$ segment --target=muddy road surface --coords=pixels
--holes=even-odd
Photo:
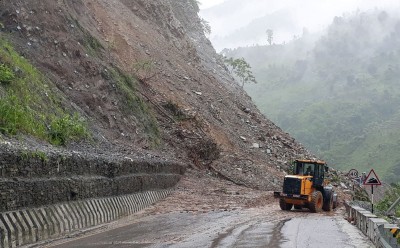
[[[331,213],[309,213],[307,209],[287,211],[280,210],[278,202],[273,197],[271,192],[253,190],[235,185],[231,183],[200,172],[191,172],[184,176],[174,193],[166,199],[143,211],[116,222],[101,226],[89,231],[81,232],[51,243],[43,244],[39,247],[101,247],[205,247],[279,247],[283,248],[346,247],[374,247],[360,231],[344,219],[343,207]]]
[[[244,210],[200,212],[176,212],[146,216],[141,213],[134,215],[138,218],[120,226],[109,227],[100,232],[81,237],[64,240],[60,243],[51,245],[50,247],[160,247],[275,247],[289,248],[296,247],[300,248],[323,247],[374,247],[357,228],[348,223],[343,217],[340,210],[334,214],[311,214],[304,211],[292,211],[285,216],[276,206]]]

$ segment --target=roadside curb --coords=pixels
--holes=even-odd
[[[368,211],[363,208],[356,206],[352,206],[347,202],[345,202],[346,211],[349,223],[350,221],[359,228],[374,244],[378,248],[400,248],[400,246],[397,242],[397,240],[400,236],[400,227],[396,225],[388,223],[385,219],[379,218],[375,215]]]
[[[64,203],[47,206],[0,213],[0,248],[10,248],[30,244],[49,239],[53,239],[80,229],[86,228],[113,221],[125,216],[133,214],[166,197],[172,193],[173,189],[153,191],[143,192],[129,195],[105,198],[84,200]]]

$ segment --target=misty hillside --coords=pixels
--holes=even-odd
[[[145,159],[156,157],[164,161],[173,160],[194,168],[211,170],[214,174],[239,184],[257,188],[269,189],[278,188],[290,161],[295,158],[310,156],[308,152],[291,137],[264,117],[228,72],[209,41],[205,36],[196,1],[173,0],[161,1],[134,1],[122,0],[112,1],[44,1],[34,0],[30,1],[0,1],[0,141],[6,146],[28,148],[41,151],[64,149],[87,154],[116,154],[136,156]]]
[[[298,33],[298,30],[302,30],[302,27],[297,26],[296,20],[293,19],[294,11],[287,9],[282,9],[255,19],[246,25],[235,30],[232,33],[224,35],[216,35],[213,39],[213,43],[217,48],[226,46],[239,47],[245,44],[256,44],[263,45],[267,44],[267,36],[266,31],[269,29],[275,30],[275,36],[280,38],[285,37],[285,38],[292,37],[294,33]],[[282,39],[278,40],[281,41]]]
[[[398,107],[400,103],[399,77],[400,55],[400,19],[393,13],[376,10],[365,12],[359,12],[335,18],[323,37],[319,38],[316,42],[307,35],[285,45],[262,46],[224,50],[225,56],[243,57],[250,63],[259,84],[244,86],[260,108],[262,112],[312,150],[327,160],[343,169],[357,168],[363,172],[373,168],[387,181],[396,183],[399,179],[400,167],[400,156],[398,152],[400,148],[400,112]]]
[[[336,1],[303,0],[304,1],[288,0],[275,1],[263,0],[250,0],[246,1],[234,0],[226,0],[221,3],[209,8],[200,10],[200,16],[210,23],[211,27],[210,39],[218,52],[226,48],[234,48],[255,45],[253,44],[267,45],[267,39],[266,30],[271,28],[274,32],[274,44],[280,44],[292,41],[294,37],[300,37],[305,29],[312,33],[316,34],[327,28],[330,24],[334,16],[348,15],[351,10],[368,11],[376,8],[393,9],[398,8],[396,1],[379,1],[373,0],[353,1],[348,1],[344,0]]]
[[[229,0],[210,8],[201,11],[201,15],[205,20],[209,21],[212,26],[212,32],[210,37],[214,46],[218,51],[228,47],[238,47],[247,44],[256,44],[263,45],[267,43],[266,29],[273,29],[276,33],[277,40],[279,43],[286,39],[291,40],[294,34],[301,34],[304,26],[299,26],[296,14],[296,10],[292,7],[284,6],[289,1],[279,2],[274,2],[250,0],[250,1]],[[295,6],[296,2],[290,5]]]

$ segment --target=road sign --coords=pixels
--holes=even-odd
[[[381,185],[381,181],[379,179],[377,175],[373,169],[372,168],[368,175],[364,181],[363,185],[370,185],[371,187],[371,203],[372,211],[370,212],[374,213],[374,185]]]
[[[356,169],[352,169],[348,172],[348,176],[352,179],[354,179],[358,177],[358,171]]]
[[[381,185],[381,181],[379,179],[377,175],[373,169],[372,168],[368,175],[364,181],[363,185]]]

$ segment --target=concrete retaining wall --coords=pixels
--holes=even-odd
[[[174,187],[185,170],[185,166],[176,162],[153,158],[146,158],[128,157],[117,154],[105,155],[82,153],[67,151],[56,151],[18,150],[0,146],[0,212],[13,211],[23,208],[38,207],[70,201],[74,201],[86,199],[117,196],[152,190],[159,190]]]
[[[109,222],[141,210],[159,200],[164,198],[170,194],[172,190],[167,188],[167,190],[151,191],[116,197],[105,198],[76,201],[37,208],[27,209],[0,213],[0,247],[9,248],[34,243],[45,240],[59,237],[77,230]]]
[[[173,174],[134,174],[122,177],[114,178],[108,178],[91,176],[66,178],[52,178],[48,179],[42,178],[22,179],[10,180],[0,178],[0,212],[13,211],[23,208],[34,207],[39,207],[43,205],[55,204],[61,202],[73,201],[85,199],[117,196],[152,190],[156,190],[174,187],[180,179],[181,175]]]
[[[376,216],[369,211],[357,206],[352,206],[348,204],[345,204],[348,217],[349,221],[351,221],[375,244],[377,248],[400,248],[397,242],[397,238],[400,238],[400,234],[399,227],[393,224],[390,224],[385,220]]]

